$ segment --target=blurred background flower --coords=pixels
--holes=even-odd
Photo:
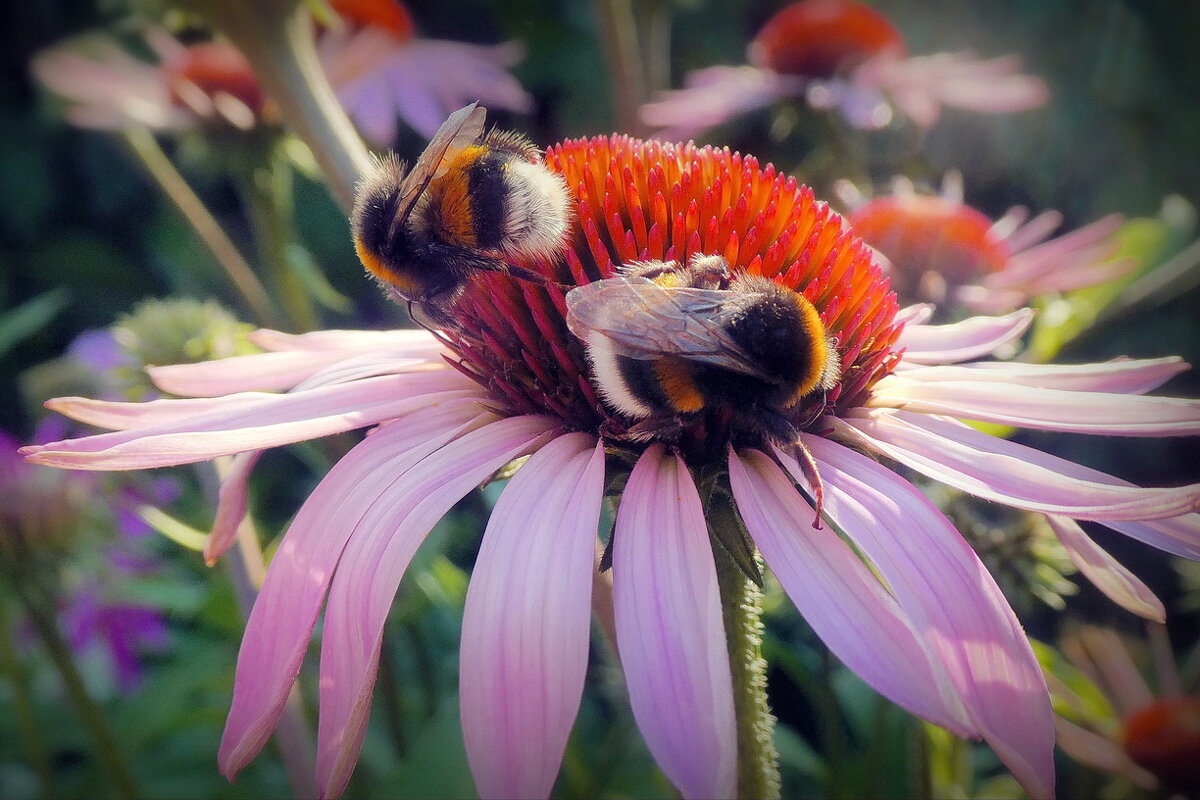
[[[327,26],[319,36],[318,51],[328,78],[342,104],[364,134],[376,146],[385,147],[395,144],[398,119],[428,139],[451,112],[474,101],[487,107],[529,114],[533,109],[533,100],[507,70],[523,58],[523,47],[516,41],[490,46],[418,37],[409,9],[397,0],[334,0],[331,4],[340,19],[340,24]]]
[[[1030,219],[1026,207],[1013,207],[995,222],[964,202],[961,175],[952,172],[946,176],[940,193],[918,192],[910,180],[894,178],[890,193],[865,198],[847,181],[836,186],[841,200],[849,209],[848,218],[856,233],[877,251],[895,290],[905,303],[929,302],[936,306],[939,319],[953,318],[972,313],[1004,313],[1029,302],[1032,297],[1065,292],[1112,281],[1135,269],[1134,259],[1117,257],[1122,245],[1114,235],[1125,222],[1122,216],[1115,213],[1068,234],[1048,239],[1062,223],[1062,214],[1047,210]]]
[[[1048,96],[1046,85],[1038,78],[1017,72],[1021,63],[1015,55],[983,61],[968,53],[942,53],[930,56],[909,57],[902,33],[885,15],[859,0],[800,0],[783,7],[760,28],[748,48],[749,66],[713,66],[687,74],[683,89],[665,93],[642,107],[641,118],[664,138],[684,140],[732,118],[783,99],[802,99],[815,109],[837,109],[853,127],[879,129],[892,122],[894,108],[922,129],[936,124],[943,105],[996,114],[1018,112],[1045,104]]]

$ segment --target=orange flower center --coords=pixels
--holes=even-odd
[[[901,56],[905,49],[901,34],[884,16],[870,7],[854,0],[802,0],[784,7],[764,24],[750,46],[750,61],[757,66],[770,68],[778,72],[821,78],[832,77],[881,52],[889,51]]]
[[[360,25],[368,25],[382,28],[389,31],[402,41],[406,41],[414,37],[415,33],[414,23],[410,13],[403,4],[394,0],[331,0],[331,6],[342,18]]]
[[[199,89],[210,98],[222,93],[236,98],[257,114],[263,109],[264,95],[258,80],[249,63],[238,49],[225,41],[211,41],[190,45],[180,57],[164,65],[173,102],[181,106],[188,107],[181,97],[185,85]]]
[[[1011,256],[1005,243],[990,234],[991,220],[971,207],[930,195],[884,197],[872,200],[853,212],[849,219],[855,232],[892,262],[894,280],[898,282],[897,289],[903,294],[901,286],[929,271],[938,272],[952,283],[963,283],[1003,269]]]
[[[462,360],[457,365],[488,388],[500,403],[516,413],[552,413],[576,429],[620,434],[628,422],[604,406],[591,383],[583,344],[567,330],[565,295],[572,287],[613,276],[620,265],[649,260],[686,262],[695,254],[723,256],[732,271],[764,276],[804,295],[812,304],[829,334],[834,337],[843,370],[836,386],[790,409],[797,427],[825,412],[860,406],[870,386],[893,368],[900,355],[895,351],[897,300],[869,251],[840,218],[807,187],[748,156],[715,149],[614,136],[566,141],[549,149],[544,160],[549,169],[562,175],[573,195],[574,240],[560,261],[517,264],[550,277],[552,283],[539,284],[494,273],[473,278],[457,307],[459,326],[445,333]],[[720,418],[705,419],[697,436],[724,435]]]
[[[1134,762],[1152,773],[1170,788],[1187,792],[1200,790],[1200,697],[1164,698],[1131,715],[1124,721],[1122,738],[1125,751]]]

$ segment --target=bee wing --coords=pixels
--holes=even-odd
[[[754,365],[754,360],[724,329],[730,315],[736,311],[730,305],[739,295],[726,290],[663,287],[646,278],[624,276],[599,281],[577,287],[566,294],[568,327],[584,341],[591,332],[599,333],[609,340],[617,353],[640,360],[649,360],[665,356],[678,356],[768,380],[773,378]]]
[[[452,113],[440,127],[403,181],[393,223],[393,228],[407,218],[420,195],[434,178],[441,174],[449,155],[475,143],[482,134],[487,110],[473,103]]]

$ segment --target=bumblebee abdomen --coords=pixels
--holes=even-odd
[[[766,391],[768,403],[785,408],[794,406],[805,396],[819,388],[828,388],[837,379],[837,361],[818,311],[803,295],[780,286],[772,280],[741,275],[734,283],[734,288],[749,292],[746,309],[729,327],[729,334],[753,358],[755,363],[763,372],[778,377],[774,388]]]

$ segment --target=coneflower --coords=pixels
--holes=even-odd
[[[456,306],[456,327],[443,333],[331,331],[295,336],[260,330],[255,339],[267,353],[150,370],[160,388],[185,397],[129,405],[66,397],[50,407],[113,432],[27,449],[34,461],[77,469],[139,469],[236,455],[223,489],[207,557],[220,556],[245,510],[248,475],[262,449],[363,427],[372,431],[318,484],[285,533],[248,623],[219,761],[232,776],[259,751],[273,730],[324,605],[317,773],[321,793],[333,797],[345,788],[363,740],[386,614],[415,550],[436,521],[473,487],[526,455],[491,514],[469,588],[463,627],[460,691],[466,748],[481,797],[546,796],[553,786],[584,685],[598,522],[607,485],[622,485],[610,550],[617,642],[635,717],[658,764],[685,797],[728,797],[738,791],[738,738],[733,681],[712,540],[714,485],[725,491],[751,540],[807,621],[839,659],[896,704],[963,736],[983,737],[1034,797],[1052,794],[1054,728],[1046,685],[1019,622],[977,556],[937,507],[875,455],[987,500],[1042,513],[1085,540],[1075,520],[1093,520],[1172,553],[1200,558],[1200,487],[1144,488],[969,427],[963,418],[1047,430],[1129,436],[1193,435],[1200,432],[1200,403],[1143,395],[1185,367],[1175,358],[1058,367],[980,361],[1026,329],[1030,311],[928,326],[929,308],[900,308],[871,252],[812,191],[754,159],[724,150],[615,137],[563,141],[544,158],[574,192],[575,237],[560,261],[518,264],[550,278],[544,285],[493,273],[476,278]],[[670,441],[628,435],[632,421],[604,404],[584,349],[566,326],[566,293],[636,260],[686,261],[697,254],[722,256],[733,271],[765,276],[809,299],[832,338],[842,367],[837,384],[786,412],[814,460],[824,494],[824,524],[814,528],[813,485],[791,445],[723,423],[722,409],[686,416]],[[1105,588],[1119,595],[1142,587],[1123,571]],[[1121,567],[1096,547],[1097,571],[1120,572]]]

